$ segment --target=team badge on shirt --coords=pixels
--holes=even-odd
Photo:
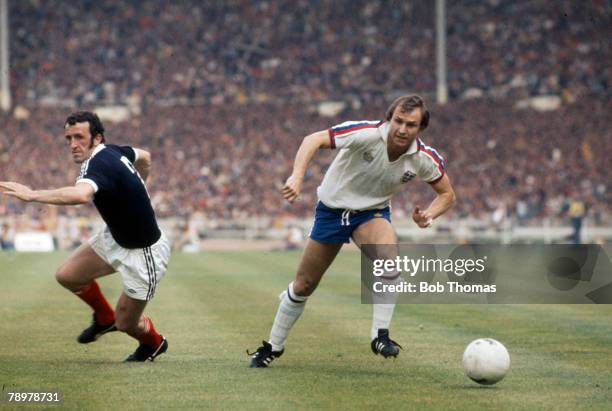
[[[366,151],[365,153],[364,151],[363,158],[364,160],[369,163],[373,161],[374,158],[372,154],[368,151]]]
[[[401,182],[404,183],[405,183],[411,180],[415,177],[416,177],[416,174],[411,172],[412,171],[407,171],[402,175]]]

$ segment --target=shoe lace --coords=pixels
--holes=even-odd
[[[256,350],[257,351],[251,352],[249,352],[248,348],[246,351],[247,355],[252,356],[258,356],[258,357],[266,351],[264,347],[261,347]]]
[[[247,355],[252,356],[257,356],[258,358],[264,355],[267,357],[271,356],[272,354],[271,350],[266,347],[262,345],[257,350],[253,352],[249,352],[247,348],[246,351]]]

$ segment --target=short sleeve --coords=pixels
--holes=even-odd
[[[431,184],[434,184],[440,180],[445,174],[445,162],[442,156],[434,149],[428,146],[420,145],[419,154],[421,161],[421,166],[419,172],[419,176],[422,180]]]
[[[137,160],[137,156],[135,151],[132,147],[128,146],[118,146],[118,148],[122,155],[126,157],[131,163],[133,163]]]
[[[376,137],[378,134],[377,128],[384,122],[380,121],[348,121],[332,127],[328,129],[330,144],[332,149],[338,148],[339,149],[349,148],[362,142],[367,141],[370,136]]]
[[[105,163],[99,160],[99,158],[94,158],[87,161],[82,165],[80,174],[75,183],[86,183],[91,185],[96,193],[100,190],[105,191],[112,189],[112,180],[108,178],[109,174],[108,170],[105,170]]]

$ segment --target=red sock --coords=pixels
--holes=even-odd
[[[102,293],[96,281],[94,280],[89,285],[74,293],[94,310],[96,320],[100,325],[105,325],[113,323],[115,319],[113,310]]]
[[[142,343],[151,347],[156,348],[161,344],[162,340],[162,335],[158,334],[154,327],[152,320],[148,316],[144,316],[144,330],[137,336],[133,336],[137,339]]]

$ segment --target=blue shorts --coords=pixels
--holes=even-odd
[[[342,209],[334,209],[328,207],[319,200],[315,212],[315,220],[309,237],[322,243],[349,243],[353,232],[358,226],[375,218],[384,218],[391,223],[390,212],[390,208],[366,210],[362,211],[354,211]]]

